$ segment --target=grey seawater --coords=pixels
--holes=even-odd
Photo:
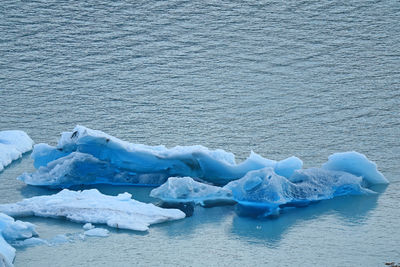
[[[180,221],[156,225],[146,234],[111,229],[109,238],[89,238],[55,246],[40,246],[17,249],[15,266],[158,266],[162,265],[179,266],[384,266],[385,262],[400,261],[399,201],[400,197],[400,5],[398,1],[173,1],[18,1],[5,1],[0,6],[0,129],[23,129],[37,142],[55,144],[60,132],[70,130],[77,124],[101,130],[130,142],[167,146],[200,144],[212,148],[221,148],[234,153],[240,162],[253,150],[265,157],[279,160],[295,154],[303,160],[306,167],[319,166],[334,152],[355,150],[368,155],[391,182],[387,188],[377,188],[380,194],[358,197],[344,197],[288,211],[277,218],[260,220],[237,217],[232,207],[196,208],[194,216]],[[58,192],[50,189],[27,186],[15,179],[21,172],[34,170],[28,154],[0,173],[0,203],[14,202],[29,197]],[[83,232],[80,224],[54,219],[24,218],[37,224],[40,237],[50,239],[59,234],[75,234]],[[98,186],[103,193],[114,194],[130,191],[136,199],[149,202],[149,188]]]

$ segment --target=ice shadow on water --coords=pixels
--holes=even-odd
[[[377,186],[373,189],[380,193],[364,196],[346,196],[318,202],[305,207],[297,208],[292,208],[284,210],[278,217],[261,219],[235,216],[234,215],[230,231],[234,234],[239,236],[249,243],[261,243],[272,248],[276,248],[284,237],[285,233],[301,223],[318,219],[325,215],[331,215],[338,216],[343,223],[351,227],[363,224],[367,221],[369,213],[377,207],[378,196],[385,191],[386,186]]]

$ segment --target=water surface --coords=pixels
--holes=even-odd
[[[399,157],[400,153],[400,70],[400,5],[398,1],[261,1],[256,3],[239,1],[149,1],[122,1],[90,3],[63,1],[2,1],[0,12],[0,129],[24,129],[37,143],[44,142],[54,144],[62,131],[71,130],[77,124],[101,130],[128,141],[153,145],[163,144],[167,146],[201,144],[211,148],[221,148],[234,153],[240,162],[253,150],[267,158],[279,160],[295,154],[303,160],[306,167],[321,165],[333,152],[355,150],[365,154],[378,165],[391,184],[377,195],[364,197],[347,197],[319,203],[306,208],[291,210],[275,219],[259,220],[236,217],[233,207],[197,208],[193,217],[177,222],[158,225],[151,228],[148,234],[113,230],[108,238],[90,238],[52,247],[41,246],[17,250],[15,266],[96,266],[169,265],[180,266],[201,265],[362,266],[379,266],[388,261],[400,261],[400,231],[398,227],[400,179]],[[15,179],[21,172],[33,170],[32,161],[27,155],[0,173],[0,203],[7,203],[42,194],[51,194],[56,191],[27,186]],[[59,234],[82,233],[81,225],[54,219],[27,218],[37,224],[41,238],[51,238]],[[112,194],[128,191],[139,200],[150,201],[147,188],[99,186],[102,192]]]

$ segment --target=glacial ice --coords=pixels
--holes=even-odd
[[[72,191],[65,189],[56,194],[48,196],[38,196],[23,200],[14,204],[0,204],[0,211],[11,216],[33,216],[60,218],[65,218],[75,222],[106,224],[111,227],[141,231],[148,230],[149,225],[162,222],[181,219],[186,216],[182,211],[175,209],[163,209],[152,204],[143,203],[132,199],[130,193],[124,193],[117,196],[110,196],[102,194],[96,189],[80,191]]]
[[[293,206],[302,206],[307,205],[311,202],[333,198],[337,196],[350,195],[357,195],[362,194],[374,192],[362,186],[363,179],[349,173],[338,171],[333,171],[320,168],[314,168],[298,170],[288,179],[275,173],[273,169],[269,168],[262,169],[250,172],[242,178],[231,182],[224,187],[231,190],[233,195],[233,199],[238,202],[238,209],[239,215],[250,216],[263,217],[271,215],[278,215],[281,208]]]
[[[36,236],[37,234],[35,230],[35,226],[32,224],[27,222],[23,222],[18,220],[16,221],[11,217],[5,214],[0,213],[0,266],[11,266],[15,256],[15,249],[7,242],[15,241],[15,240],[31,238],[32,236]]]
[[[221,187],[210,185],[198,182],[189,177],[177,178],[179,177],[171,177],[164,184],[159,187],[152,190],[150,194],[151,197],[158,198],[165,202],[170,203],[181,203],[192,202],[199,205],[206,206],[212,206],[216,204],[220,205],[225,204],[233,204],[237,203],[233,199],[231,190],[226,189]]]
[[[243,178],[233,181],[222,187],[213,186],[197,182],[190,178],[169,178],[166,183],[150,192],[152,196],[170,203],[182,203],[193,202],[197,204],[211,203],[215,205],[222,205],[229,201],[238,203],[237,208],[239,215],[245,215],[262,217],[279,213],[280,209],[284,207],[301,206],[307,205],[311,202],[332,198],[337,196],[373,193],[368,187],[375,184],[387,183],[386,179],[377,169],[376,164],[370,161],[362,154],[356,152],[334,153],[321,168],[299,169],[286,178],[276,173],[276,168],[269,167],[247,173]]]
[[[0,131],[0,172],[8,165],[13,161],[21,157],[23,153],[30,151],[32,149],[34,142],[25,132],[17,130],[10,130],[6,131]]]
[[[351,152],[345,152],[332,154],[328,159],[328,162],[325,163],[322,168],[329,170],[342,171],[350,173],[354,175],[362,177],[365,182],[369,185],[378,184],[389,184],[388,180],[384,177],[382,173],[377,170],[377,166],[373,161],[368,160],[366,156],[357,152],[353,151]]]
[[[170,177],[193,177],[217,185],[224,185],[233,180],[241,178],[249,171],[269,167],[273,167],[276,173],[288,177],[296,170],[302,168],[302,161],[294,156],[278,162],[264,158],[254,152],[242,163],[236,164],[234,155],[221,149],[211,150],[202,146],[179,146],[169,149],[163,146],[150,146],[129,143],[99,131],[86,128],[82,126],[76,126],[73,132],[64,132],[55,148],[46,144],[35,145],[32,155],[36,172],[22,174],[19,179],[30,185],[38,185],[65,188],[75,184],[93,184],[97,183],[124,184],[161,185]]]

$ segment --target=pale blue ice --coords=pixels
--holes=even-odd
[[[178,146],[169,149],[163,146],[151,146],[129,143],[97,130],[92,130],[82,126],[76,126],[73,132],[64,132],[55,148],[44,143],[36,145],[32,154],[37,171],[32,173],[25,173],[18,178],[30,185],[50,186],[63,188],[78,184],[94,184],[98,183],[121,184],[159,185],[165,182],[167,178],[175,176],[181,177],[190,176],[217,185],[224,185],[233,180],[243,177],[248,171],[271,167],[279,174],[288,177],[297,169],[301,169],[302,161],[296,157],[290,157],[281,161],[269,160],[253,152],[245,161],[237,164],[233,154],[220,149],[212,150],[200,145],[192,146]]]

